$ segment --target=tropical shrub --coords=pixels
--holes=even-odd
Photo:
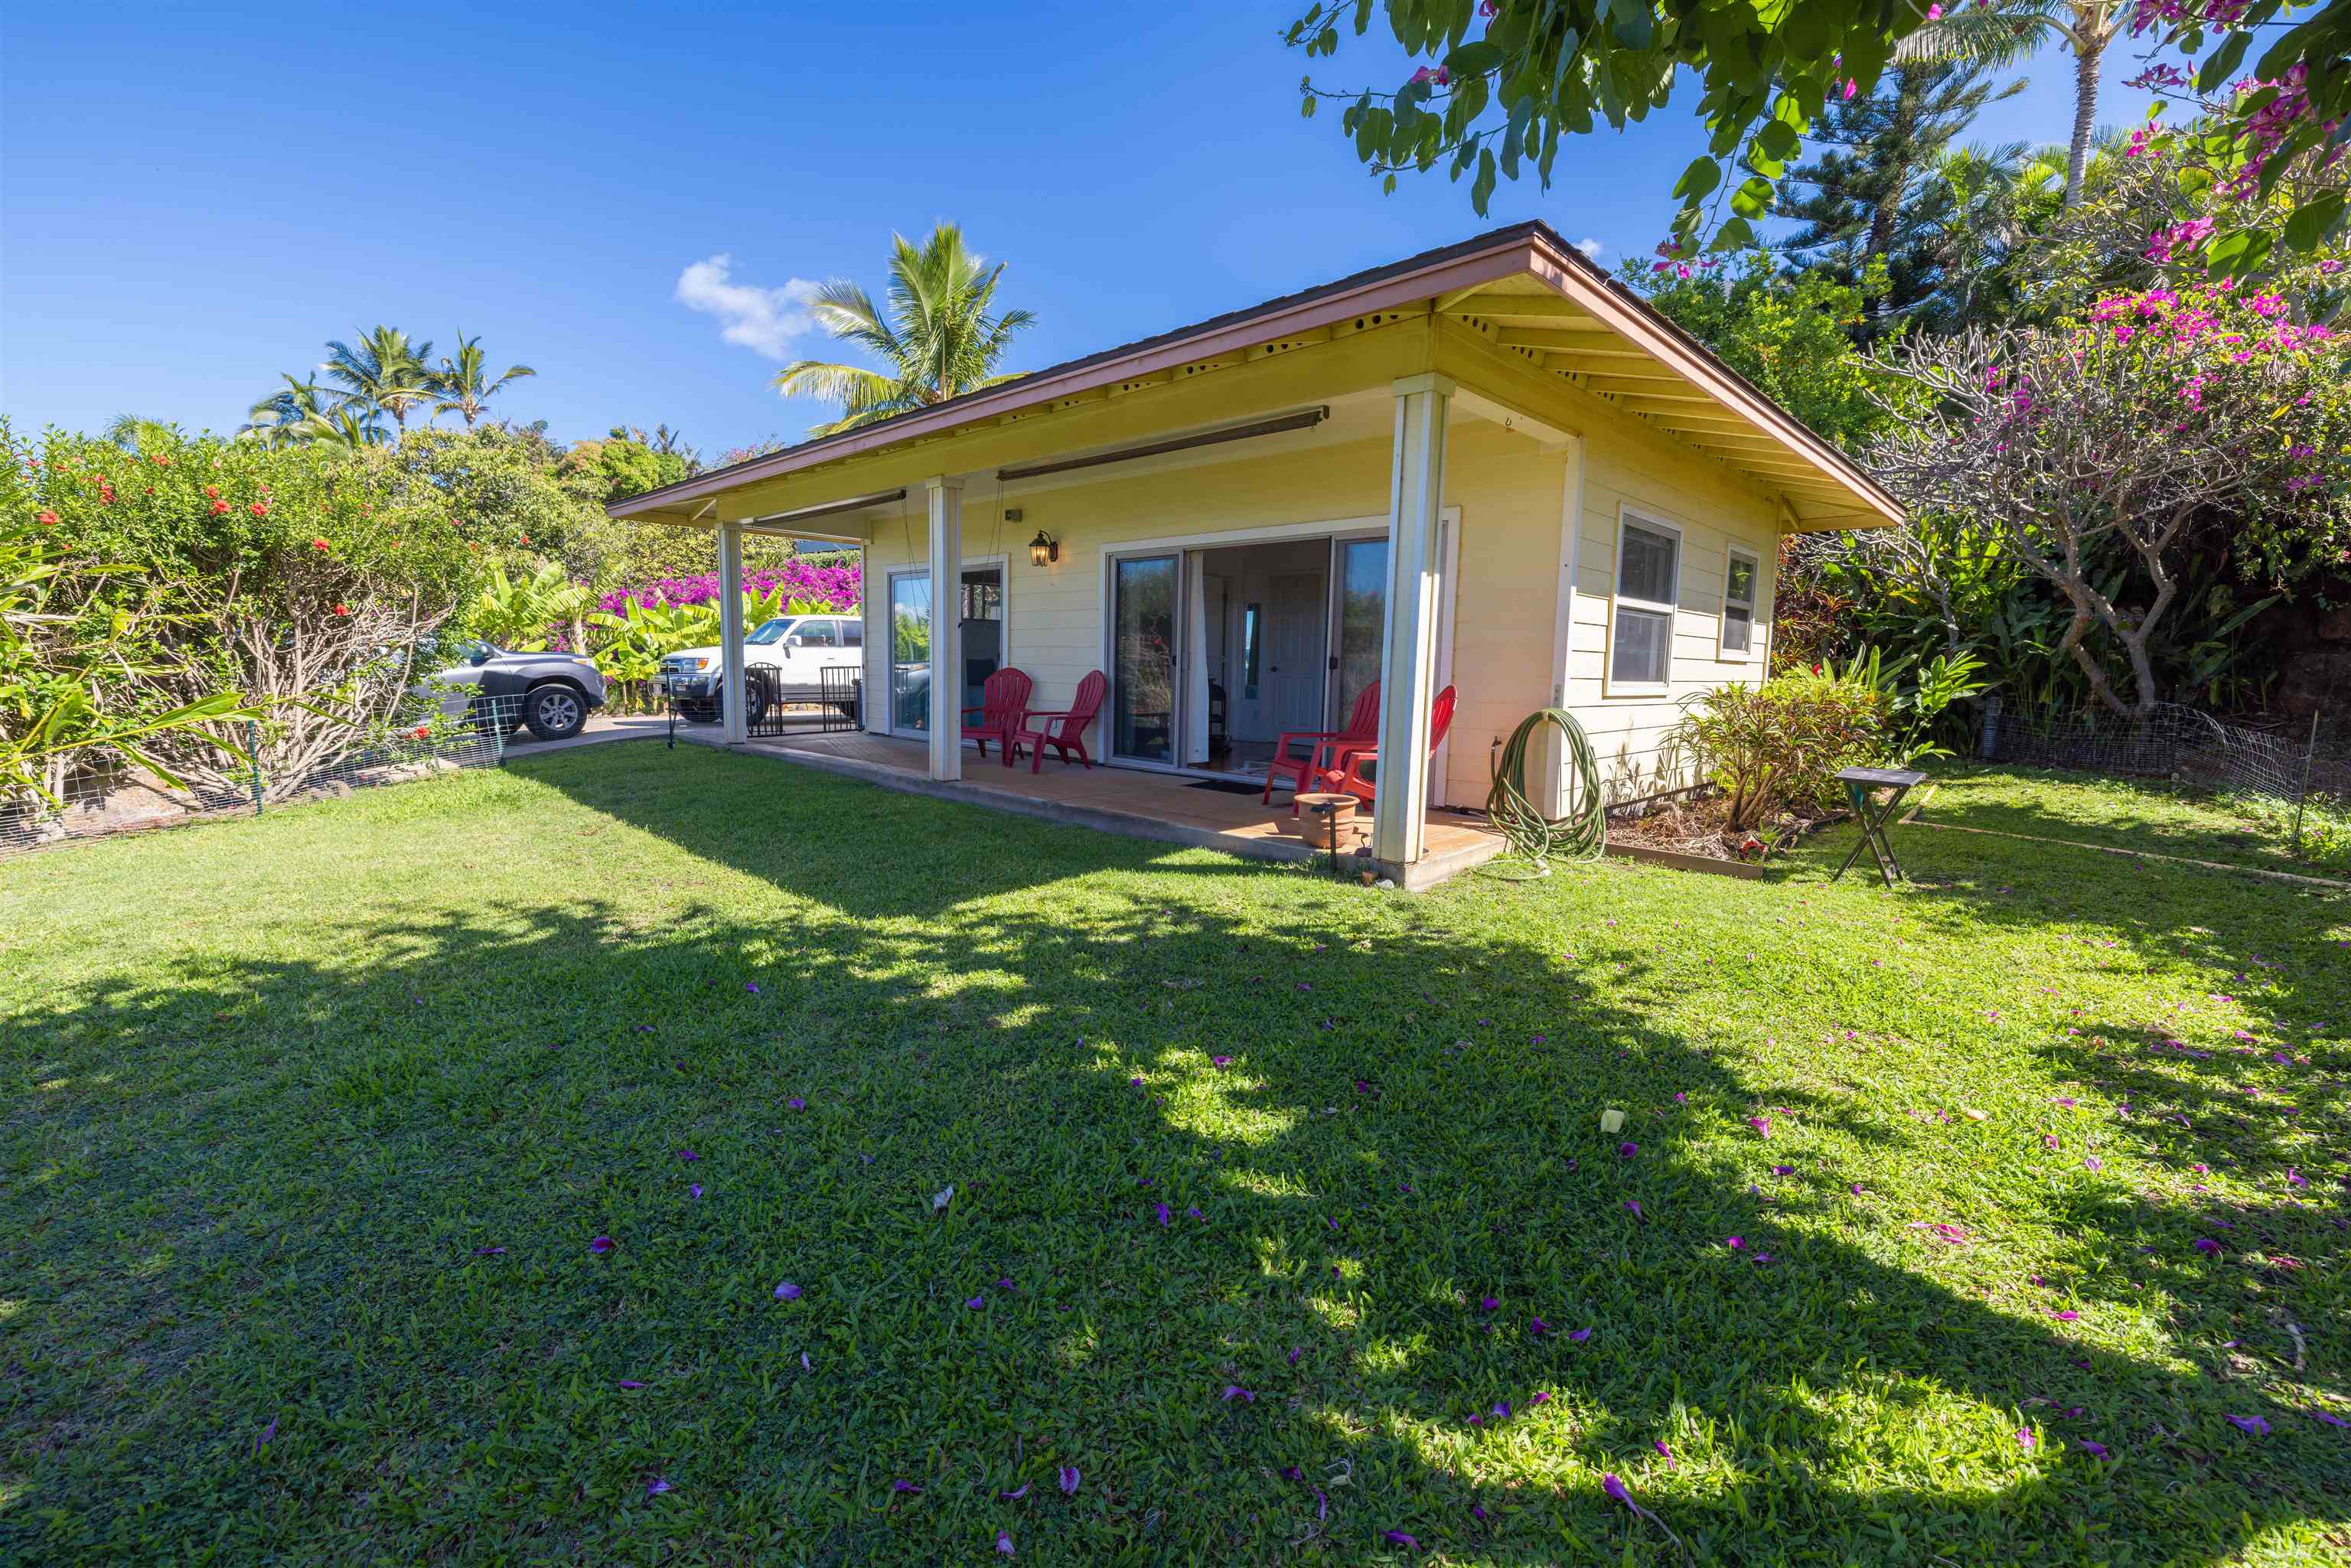
[[[778,593],[812,612],[849,612],[858,609],[862,601],[862,572],[857,564],[817,565],[793,560],[744,573],[746,592],[755,595]],[[671,576],[601,595],[599,607],[611,615],[629,616],[636,606],[693,606],[716,603],[720,583],[716,571]]]
[[[125,615],[107,709],[150,720],[230,693],[263,713],[255,728],[261,770],[271,791],[293,790],[304,776],[369,743],[405,706],[420,654],[472,599],[481,566],[475,532],[496,530],[496,518],[463,525],[442,495],[386,470],[368,454],[309,444],[273,449],[260,443],[154,434],[135,454],[106,441],[50,430],[37,445],[6,436],[13,486],[7,510],[49,519],[59,551],[90,564],[137,563],[141,572],[136,598],[105,597]],[[221,748],[244,742],[244,725],[224,729],[216,721],[156,735],[146,747],[152,758],[201,789],[243,790],[249,766]]]
[[[141,712],[136,681],[148,672],[137,649],[158,597],[151,575],[131,565],[95,561],[65,547],[56,535],[61,519],[54,507],[37,504],[25,470],[12,462],[0,493],[0,813],[36,800],[59,804],[74,770],[127,758],[177,782],[148,748],[160,734],[245,716],[235,692],[216,692],[172,709]]]
[[[1835,794],[1834,773],[1871,758],[1883,744],[1887,702],[1876,687],[1865,682],[1805,672],[1776,676],[1758,686],[1730,683],[1715,688],[1687,708],[1674,735],[1674,743],[1697,757],[1709,778],[1728,797],[1729,831],[1751,831],[1790,803],[1826,801]]]

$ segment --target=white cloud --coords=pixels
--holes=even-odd
[[[788,359],[794,340],[814,329],[815,323],[806,305],[818,286],[807,280],[793,277],[778,287],[763,287],[736,283],[731,278],[732,256],[723,253],[687,266],[678,278],[674,298],[691,309],[717,317],[722,323],[722,340],[776,360]]]
[[[1596,238],[1587,237],[1574,242],[1574,247],[1581,252],[1589,259],[1597,261],[1604,248],[1603,243]]]

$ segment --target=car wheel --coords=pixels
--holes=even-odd
[[[585,701],[574,688],[560,685],[546,685],[530,691],[524,706],[524,721],[536,737],[543,741],[567,739],[580,733],[588,718]]]

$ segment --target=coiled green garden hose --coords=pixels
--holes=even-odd
[[[1578,860],[1596,859],[1603,853],[1605,839],[1605,804],[1602,794],[1595,755],[1585,733],[1574,716],[1560,707],[1547,707],[1530,716],[1505,742],[1497,759],[1486,810],[1490,824],[1506,837],[1514,852],[1534,863],[1540,874],[1547,874],[1549,859],[1557,854]],[[1560,820],[1547,819],[1527,792],[1527,769],[1531,740],[1545,723],[1559,728],[1577,780],[1567,814]]]

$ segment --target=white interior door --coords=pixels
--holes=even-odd
[[[1267,727],[1277,732],[1322,730],[1326,671],[1324,579],[1319,574],[1279,574],[1270,579],[1264,647],[1262,685],[1267,698]]]

